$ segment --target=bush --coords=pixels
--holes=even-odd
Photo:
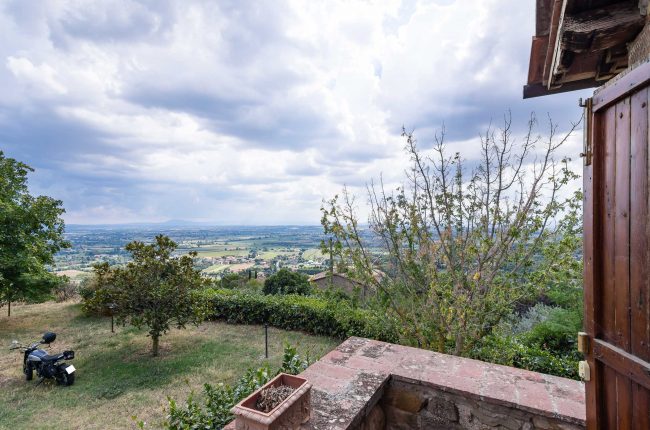
[[[220,281],[220,287],[226,289],[235,289],[240,287],[246,283],[247,277],[242,276],[238,273],[226,273],[221,277]]]
[[[471,353],[472,358],[497,364],[505,365],[578,380],[578,363],[581,358],[577,351],[564,355],[559,355],[540,346],[529,342],[527,338],[520,336],[493,336],[483,339],[480,346]]]
[[[255,279],[249,279],[244,285],[239,288],[240,291],[244,291],[253,294],[262,294],[263,292],[263,282],[259,280]]]
[[[399,335],[395,325],[369,310],[354,308],[344,302],[335,302],[310,296],[288,295],[259,295],[243,293],[230,290],[209,290],[203,293],[209,302],[208,318],[239,324],[262,324],[267,323],[275,327],[288,330],[298,330],[317,335],[324,335],[342,339],[352,336],[364,337],[393,343],[398,341]]]
[[[233,406],[269,381],[276,375],[280,373],[298,374],[308,367],[310,363],[308,359],[304,359],[299,356],[295,348],[285,344],[282,368],[273,373],[268,365],[255,370],[250,369],[232,386],[221,384],[214,386],[210,384],[204,384],[204,405],[200,405],[194,398],[194,393],[190,394],[185,406],[179,406],[174,399],[168,397],[169,411],[165,427],[170,430],[201,429],[220,429],[235,418],[230,412]]]
[[[562,353],[568,353],[577,349],[577,340],[576,333],[582,330],[582,315],[575,311],[559,308],[554,308],[548,319],[536,325],[526,334],[526,338],[532,343],[544,346],[545,348]]]
[[[53,292],[56,302],[63,302],[77,298],[79,295],[79,287],[74,283],[68,280],[54,287]]]
[[[281,269],[276,273],[267,278],[264,283],[264,294],[300,294],[304,295],[309,294],[311,288],[307,276],[301,273],[291,271],[287,269]]]

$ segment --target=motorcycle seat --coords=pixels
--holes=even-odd
[[[41,359],[43,362],[48,361],[55,361],[64,357],[62,353],[61,354],[51,355],[44,355]]]

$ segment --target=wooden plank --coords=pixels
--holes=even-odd
[[[597,276],[596,271],[602,266],[596,260],[600,253],[596,254],[594,249],[599,249],[599,245],[596,244],[600,236],[594,228],[595,214],[599,214],[599,209],[598,187],[604,151],[603,130],[601,116],[592,116],[591,124],[592,130],[590,134],[586,129],[583,133],[592,135],[592,164],[583,166],[583,278],[584,300],[584,331],[592,338],[597,335],[596,331],[595,312],[599,290],[596,283]],[[586,356],[591,353],[590,348],[585,352]]]
[[[543,80],[543,84],[550,90],[553,75],[551,73],[555,60],[555,56],[559,48],[559,44],[561,29],[561,23],[564,14],[563,12],[566,5],[566,0],[554,0],[550,23],[549,34],[549,41],[545,57]]]
[[[531,48],[531,52],[529,65],[528,84],[535,83],[542,84],[544,69],[544,57],[549,40],[548,36],[540,36],[538,37],[533,37]]]
[[[536,28],[535,32],[536,36],[548,36],[552,11],[552,4],[553,0],[538,0],[536,3]]]
[[[614,203],[615,213],[612,228],[614,232],[614,249],[605,252],[613,252],[614,258],[614,324],[615,345],[626,351],[630,352],[630,286],[629,282],[630,268],[630,222],[629,218],[630,204],[630,98],[625,98],[610,109],[616,111],[615,152],[615,175],[611,179],[614,183]],[[608,408],[616,408],[616,429],[630,429],[632,416],[632,390],[631,381],[625,376],[618,373],[614,376],[616,380],[616,403],[608,405]]]
[[[601,390],[599,393],[601,403],[599,416],[598,418],[599,422],[603,428],[608,430],[617,429],[617,412],[616,408],[617,404],[617,399],[616,372],[608,366],[601,364]]]
[[[633,384],[633,422],[638,429],[650,429],[650,390],[638,384]]]
[[[632,227],[631,232],[631,277],[632,323],[632,353],[646,362],[650,361],[650,252],[648,248],[650,244],[650,222],[647,218],[650,214],[650,161],[648,145],[650,141],[650,88],[645,89],[633,95],[631,105],[632,109],[631,164],[631,193],[632,197],[631,210]],[[633,386],[633,418],[636,428],[650,429],[650,389],[636,383]]]
[[[627,352],[600,339],[595,339],[593,347],[594,357],[608,367],[613,369],[620,374],[626,376],[647,389],[650,389],[650,363],[643,360]]]
[[[586,122],[591,124],[592,129],[590,133],[585,129],[585,133],[591,134],[593,153],[591,164],[584,166],[583,175],[583,187],[584,191],[583,200],[583,244],[584,308],[584,330],[592,340],[596,335],[596,310],[600,308],[599,300],[600,292],[600,269],[602,265],[598,259],[602,252],[595,253],[596,249],[600,250],[600,231],[594,228],[596,215],[600,213],[599,206],[600,200],[598,191],[602,180],[602,169],[604,154],[604,131],[602,115],[594,115],[586,110],[585,115],[592,115],[592,120]],[[588,428],[594,430],[599,429],[597,392],[599,391],[600,382],[599,367],[593,358],[591,349],[592,342],[589,342],[589,349],[584,353],[592,371],[591,379],[585,385],[586,423]]]
[[[631,336],[631,352],[645,361],[650,361],[650,294],[649,287],[650,245],[650,223],[648,219],[650,202],[648,184],[649,171],[648,154],[649,130],[649,110],[648,105],[649,90],[646,88],[633,95],[631,102],[631,196],[630,217],[631,221],[630,250]]]
[[[617,391],[617,402],[615,406],[617,418],[617,429],[633,429],[632,416],[632,381],[626,376],[618,374],[616,375]]]
[[[541,83],[533,83],[524,86],[523,95],[524,99],[539,97],[554,94],[564,93],[564,92],[580,90],[595,87],[599,85],[593,78],[585,80],[572,82],[562,83],[562,86],[555,88],[549,89]]]
[[[614,291],[614,344],[625,351],[630,351],[630,307],[630,220],[629,216],[630,210],[630,98],[622,99],[616,106],[615,154],[615,171],[614,176],[609,178],[614,184],[614,214],[612,228],[614,232],[614,268],[613,285]]]
[[[615,220],[616,216],[615,197],[616,157],[616,109],[612,108],[603,114],[604,125],[604,155],[601,188],[602,205],[598,228],[602,233],[602,245],[597,252],[601,252],[602,274],[601,303],[608,304],[597,309],[596,315],[598,327],[598,332],[597,336],[613,343],[617,342],[616,333],[615,312],[611,311],[615,308],[616,301],[615,288],[615,263],[614,259],[615,239]]]
[[[593,100],[594,112],[597,112],[606,107],[614,103],[633,92],[649,85],[650,73],[650,62],[641,65],[604,86],[594,94]]]

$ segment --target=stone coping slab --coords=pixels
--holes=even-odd
[[[476,400],[505,406],[573,424],[585,426],[585,396],[583,383],[568,379],[515,368],[357,337],[351,337],[306,370],[300,375],[312,383],[312,418],[300,429],[337,430],[357,427],[383,395],[384,388],[392,379],[430,387]],[[226,429],[235,429],[232,422]]]

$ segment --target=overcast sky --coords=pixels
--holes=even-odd
[[[162,0],[50,1],[0,0],[0,150],[38,169],[29,181],[33,192],[63,199],[67,223],[157,222],[172,219],[208,221],[218,224],[318,224],[321,199],[331,197],[347,184],[360,193],[365,182],[382,174],[388,182],[398,183],[406,163],[400,131],[402,126],[414,131],[424,147],[429,141],[444,121],[451,146],[470,158],[476,152],[478,134],[510,108],[519,131],[532,110],[544,118],[548,112],[564,128],[581,116],[576,100],[589,91],[522,101],[522,87],[527,77],[530,43],[534,30],[534,0],[342,1],[237,1]],[[578,135],[565,150],[575,158],[580,151]]]

